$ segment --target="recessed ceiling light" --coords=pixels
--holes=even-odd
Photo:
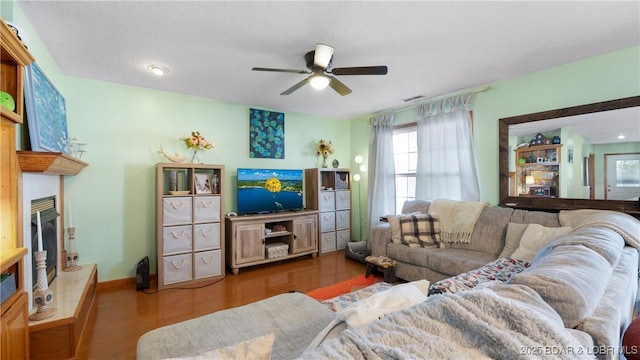
[[[624,139],[625,137],[625,135],[619,135],[617,138],[620,140]]]
[[[150,70],[155,74],[159,76],[161,76],[169,72],[169,69],[166,67],[161,65],[153,64],[151,65],[149,65],[148,68]]]

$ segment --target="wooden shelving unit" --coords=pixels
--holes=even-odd
[[[158,163],[156,167],[156,218],[158,290],[179,286],[210,283],[225,278],[224,241],[225,228],[222,219],[224,201],[223,196],[224,165],[169,163]],[[208,193],[197,192],[195,180],[196,175],[207,179],[211,185]]]
[[[515,195],[520,196],[553,197],[558,197],[559,181],[559,172],[561,160],[561,144],[555,145],[539,145],[520,148],[515,150],[516,171],[515,174]],[[526,182],[527,177],[533,180],[532,185]]]
[[[29,359],[28,297],[25,291],[25,276],[24,257],[28,251],[23,247],[21,206],[19,205],[21,176],[16,153],[16,125],[23,122],[24,100],[24,68],[35,60],[24,45],[11,31],[4,21],[0,18],[0,90],[7,93],[14,99],[16,106],[13,110],[0,106],[0,210],[0,272],[14,274],[16,291],[0,304],[0,359]]]
[[[351,240],[351,177],[349,169],[325,168],[311,168],[305,170],[305,196],[307,209],[319,210],[319,233],[320,253],[324,253],[344,249]]]

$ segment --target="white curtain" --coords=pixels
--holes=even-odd
[[[369,205],[368,210],[368,223],[371,228],[380,223],[379,217],[395,213],[396,191],[393,140],[393,136],[394,114],[384,114],[374,117],[370,119],[370,135],[368,167],[369,171],[368,198]]]
[[[416,172],[416,198],[430,200],[438,198],[466,201],[480,201],[479,186],[471,132],[470,111],[470,94],[466,94],[449,98],[438,102],[421,105],[418,109],[417,131],[418,151],[418,162]]]

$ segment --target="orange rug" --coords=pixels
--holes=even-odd
[[[321,301],[335,297],[339,295],[358,290],[383,280],[381,277],[370,275],[367,279],[364,275],[360,275],[351,279],[325,287],[313,290],[307,293],[307,295],[319,301]]]

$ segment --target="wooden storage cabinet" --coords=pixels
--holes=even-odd
[[[240,267],[252,266],[307,255],[317,256],[318,250],[318,235],[317,211],[301,211],[297,212],[256,215],[228,216],[224,219],[226,223],[226,262],[231,269],[233,274],[238,274]],[[267,244],[281,244],[289,246],[284,256],[269,257],[267,250]]]
[[[225,231],[222,217],[224,166],[218,165],[168,163],[156,164],[157,220],[157,239],[158,289],[170,288],[187,284],[216,281],[224,276],[224,246],[221,240]],[[208,189],[195,191],[195,175],[206,177],[213,186]]]
[[[305,170],[305,193],[307,209],[319,210],[319,225],[320,253],[324,253],[344,249],[351,238],[351,190],[350,171],[346,169],[311,168]]]
[[[21,176],[16,149],[16,124],[23,122],[24,76],[25,67],[35,60],[17,37],[13,34],[4,21],[0,18],[0,91],[10,94],[16,104],[15,110],[10,110],[0,106],[0,214],[0,273],[13,273],[16,283],[16,291],[0,305],[0,359],[30,359],[27,294],[24,289],[25,270],[24,257],[28,251],[23,247],[22,230],[22,218],[19,205]]]
[[[2,333],[1,354],[1,359],[29,359],[28,347],[29,349],[28,315],[25,309],[28,305],[27,303],[28,297],[26,292],[20,292],[15,302],[5,311],[3,310],[0,329]]]
[[[97,264],[83,264],[81,270],[69,272],[61,272],[51,284],[49,288],[54,294],[52,306],[58,310],[56,315],[47,319],[29,322],[30,344],[30,359],[38,360],[77,359],[80,341],[83,337],[93,300],[95,297],[97,281]]]

